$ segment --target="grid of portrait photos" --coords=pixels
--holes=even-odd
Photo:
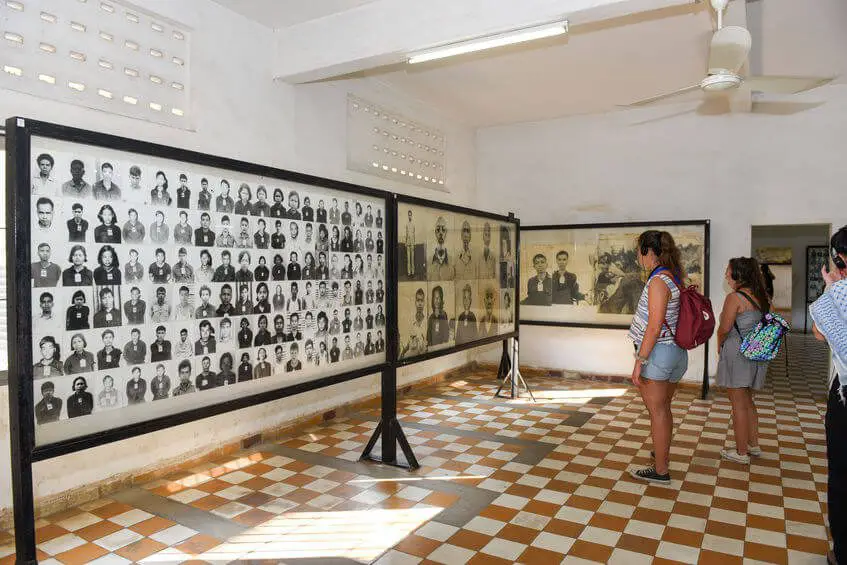
[[[33,319],[33,380],[37,442],[47,443],[373,365],[384,362],[386,341],[384,200],[377,198],[50,139],[33,138],[31,268]]]
[[[646,227],[623,226],[523,229],[521,235],[521,256],[522,266],[519,296],[521,303],[520,317],[522,322],[538,321],[583,324],[614,324],[629,327],[648,275],[639,266],[636,247],[639,234],[649,229],[668,231],[673,236],[681,254],[682,262],[686,272],[686,286],[699,286],[702,292],[706,260],[705,251],[706,228],[704,224],[672,225],[657,224]]]
[[[515,323],[514,289],[515,285],[515,224],[401,202],[398,206],[398,278],[399,358],[404,359],[514,331]]]

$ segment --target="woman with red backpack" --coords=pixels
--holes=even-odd
[[[755,258],[740,257],[729,260],[725,275],[726,280],[733,292],[726,297],[720,318],[718,337],[719,362],[717,372],[717,385],[726,388],[731,403],[733,427],[736,442],[734,450],[722,450],[721,455],[725,460],[749,465],[751,455],[757,458],[763,454],[758,442],[758,417],[752,391],[763,388],[769,362],[751,360],[742,354],[741,350],[744,339],[760,322],[770,309],[770,302],[762,270]]]
[[[635,362],[631,377],[633,382],[638,388],[650,415],[655,462],[651,467],[629,470],[634,479],[660,484],[670,484],[669,463],[669,454],[673,424],[671,403],[678,384],[688,367],[688,351],[677,345],[675,337],[680,315],[680,299],[685,272],[682,267],[680,253],[671,234],[665,231],[649,230],[639,235],[636,252],[640,266],[650,274],[642,293],[628,335],[635,345]]]

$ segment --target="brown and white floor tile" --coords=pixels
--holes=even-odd
[[[292,563],[339,559],[363,563],[392,564],[601,563],[622,564],[822,564],[828,547],[826,521],[826,454],[823,424],[826,389],[826,354],[812,341],[792,336],[788,370],[782,360],[772,363],[766,389],[757,395],[763,456],[744,466],[720,460],[719,450],[732,443],[730,402],[720,390],[703,401],[693,389],[680,389],[674,402],[675,435],[671,456],[672,485],[665,487],[635,482],[626,471],[631,465],[650,465],[650,428],[646,410],[634,391],[625,385],[548,376],[529,379],[539,401],[493,399],[498,384],[489,369],[472,370],[401,399],[398,416],[422,467],[413,474],[357,461],[374,431],[378,414],[369,410],[296,431],[280,441],[177,472],[157,481],[39,520],[36,531],[40,563]],[[0,533],[0,565],[13,562],[13,539],[5,532]]]

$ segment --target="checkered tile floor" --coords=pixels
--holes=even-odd
[[[140,562],[153,555],[178,554],[188,555],[201,553],[220,544],[221,540],[199,533],[192,529],[133,507],[107,499],[103,499],[51,516],[36,523],[38,559],[41,564],[71,564],[94,563],[103,564]],[[13,563],[13,556],[4,557],[3,563]],[[7,546],[3,546],[4,554],[11,549]]]
[[[37,525],[40,563],[298,563],[303,558],[379,564],[551,563],[824,564],[828,544],[825,524],[826,464],[824,428],[827,359],[825,350],[806,338],[791,338],[789,371],[783,358],[772,364],[766,389],[757,396],[763,457],[746,466],[721,461],[718,451],[732,442],[729,401],[720,391],[702,402],[694,390],[681,389],[673,404],[675,427],[669,488],[635,483],[626,472],[628,466],[649,464],[649,419],[634,390],[621,385],[549,377],[529,379],[540,402],[491,401],[497,385],[489,371],[470,372],[400,400],[399,418],[422,467],[413,474],[396,473],[387,479],[383,467],[355,465],[376,424],[376,412],[367,411],[297,432],[277,443],[179,472],[143,486],[141,508],[111,499],[102,499],[40,520]],[[0,532],[0,565],[13,562],[11,536]],[[216,536],[223,522],[235,534]],[[463,513],[476,500],[479,510]]]

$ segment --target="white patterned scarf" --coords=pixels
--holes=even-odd
[[[823,295],[810,306],[809,311],[817,329],[824,335],[832,352],[834,364],[839,376],[842,387],[847,384],[847,279],[833,284]],[[842,396],[842,402],[846,400]]]

